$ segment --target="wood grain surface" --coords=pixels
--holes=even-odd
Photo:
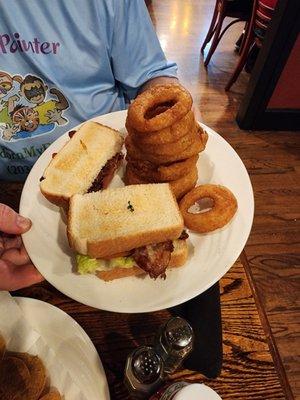
[[[270,339],[265,335],[251,290],[242,264],[238,261],[221,281],[221,301],[223,328],[223,346],[224,356],[222,374],[216,379],[212,380],[208,379],[196,372],[185,370],[180,371],[172,376],[171,380],[186,380],[192,382],[206,383],[217,391],[224,400],[234,400],[259,399],[271,400],[288,398],[281,386],[277,370],[274,364],[268,343]],[[118,314],[93,309],[71,300],[59,292],[46,282],[11,294],[36,298],[51,303],[71,315],[84,329],[92,340],[98,351],[104,366],[109,384],[112,400],[130,399],[123,383],[124,363],[129,352],[139,345],[151,345],[156,329],[171,315],[166,311],[142,314]]]

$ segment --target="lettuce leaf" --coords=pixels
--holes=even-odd
[[[76,257],[77,269],[78,273],[82,275],[90,273],[91,274],[95,274],[97,270],[101,271],[110,270],[118,267],[121,268],[132,268],[135,264],[133,257],[119,257],[108,260],[92,258],[86,255],[77,254]]]
[[[114,268],[114,267],[125,268],[130,268],[134,266],[135,264],[134,259],[131,257],[118,257],[109,260],[109,267]]]
[[[93,258],[89,258],[91,257],[84,255],[78,254],[76,255],[77,269],[78,273],[82,275],[85,274],[90,273],[94,274],[99,266],[97,259]]]

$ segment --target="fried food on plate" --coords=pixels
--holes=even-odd
[[[54,388],[49,391],[49,380],[46,375],[46,370],[43,363],[39,357],[23,352],[13,352],[7,350],[0,362],[0,400],[37,400],[41,399],[48,400],[59,400],[62,398]]]
[[[51,389],[51,391],[40,398],[39,400],[61,400],[62,398],[59,392],[53,389]]]
[[[127,166],[126,170],[125,171],[123,179],[126,186],[127,185],[132,185],[145,184],[149,183],[146,179],[142,179],[138,174],[136,174],[130,166]]]
[[[196,155],[192,157],[185,160],[180,161],[163,165],[155,165],[148,161],[144,160],[145,161],[130,158],[129,156],[126,157],[128,168],[129,168],[142,179],[151,182],[166,182],[176,180],[189,173],[189,172],[196,164],[199,157],[200,156]]]
[[[197,168],[195,165],[190,171],[190,172],[177,180],[173,181],[170,181],[169,183],[173,192],[175,196],[178,200],[196,185],[198,177],[198,173]]]
[[[140,149],[134,144],[130,135],[127,135],[125,139],[125,144],[127,151],[128,155],[132,158],[143,160],[147,160],[154,164],[159,165],[184,160],[193,156],[204,150],[205,146],[203,143],[201,135],[197,133],[194,142],[187,148],[182,152],[174,155],[162,155],[151,153],[147,153]]]
[[[225,187],[220,185],[206,184],[194,188],[183,197],[179,204],[180,210],[184,219],[185,225],[186,227],[199,233],[205,233],[213,231],[226,225],[232,219],[236,212],[238,207],[237,200],[231,191]],[[191,207],[195,204],[206,200],[210,200],[210,204],[204,212],[191,212]]]
[[[44,366],[41,360],[38,356],[34,356],[27,353],[17,352],[8,352],[8,355],[16,358],[24,362],[28,369],[30,374],[30,383],[28,386],[26,394],[27,395],[26,400],[35,400],[39,398],[45,387],[46,383],[46,371]]]
[[[154,86],[140,94],[134,101],[129,108],[127,117],[129,125],[135,129],[141,134],[160,130],[169,127],[185,116],[192,107],[192,98],[189,92],[179,84],[167,84],[165,85],[158,85]]]
[[[6,357],[1,360],[0,365],[0,396],[1,400],[25,400],[23,395],[27,390],[31,380],[29,371],[25,363],[21,360],[17,358],[13,357]]]
[[[147,132],[147,134],[141,134],[129,124],[128,119],[126,122],[126,128],[129,134],[136,138],[142,146],[147,145],[154,146],[168,143],[176,141],[187,134],[192,130],[196,123],[193,111],[190,110],[184,117],[176,122],[172,125],[166,128],[162,129],[158,131],[151,132]]]
[[[178,201],[180,198],[195,186],[198,178],[198,171],[195,165],[188,173],[184,175],[180,178],[176,180],[170,181],[168,182],[172,191]],[[141,179],[135,172],[135,171],[128,167],[125,172],[124,179],[125,184],[128,185],[143,184],[150,183],[145,180]]]
[[[168,84],[154,86],[137,97],[129,107],[126,123],[128,134],[124,141],[127,152],[127,164],[124,178],[125,184],[142,184],[148,182],[168,182],[177,200],[195,186],[198,178],[198,174],[196,164],[200,153],[205,149],[208,135],[196,121],[192,109],[192,98],[188,91],[179,85]]]
[[[155,154],[164,156],[175,155],[182,153],[186,149],[192,145],[197,139],[198,130],[198,126],[194,125],[192,129],[186,134],[179,139],[175,141],[163,144],[157,145],[144,145],[140,143],[138,137],[132,135],[132,139],[134,144],[147,154]]]

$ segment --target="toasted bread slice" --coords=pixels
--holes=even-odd
[[[117,267],[110,269],[106,271],[97,271],[96,275],[102,280],[109,281],[121,278],[132,276],[140,276],[148,274],[144,270],[137,266],[134,266],[130,268],[125,268]],[[174,250],[171,254],[171,259],[167,269],[183,266],[186,262],[188,258],[188,248],[186,240],[173,240]]]
[[[145,245],[177,239],[180,235],[184,227],[182,218],[175,198],[168,183],[160,184],[132,185],[121,188],[107,189],[105,191],[72,196],[68,216],[67,232],[70,246],[79,253],[95,258],[104,258]]]
[[[123,144],[123,139],[120,133],[113,129],[95,122],[90,121],[83,124],[72,137],[55,156],[44,171],[43,178],[40,184],[40,189],[43,195],[51,202],[59,206],[67,208],[70,197],[75,194],[80,193],[85,193],[89,189],[101,170],[110,159],[120,152]]]

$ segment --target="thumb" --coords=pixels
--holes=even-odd
[[[25,232],[29,230],[31,226],[31,222],[30,220],[26,218],[21,216],[9,207],[7,205],[0,203],[0,231],[10,234],[20,234]]]

